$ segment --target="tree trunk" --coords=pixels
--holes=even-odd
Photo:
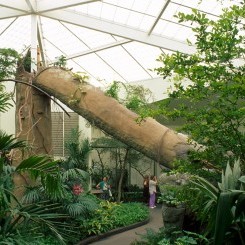
[[[126,149],[126,152],[123,160],[122,161],[118,160],[121,162],[120,176],[118,184],[118,191],[117,202],[120,203],[122,195],[122,193],[123,189],[122,191],[123,180],[125,173],[127,162],[127,160],[129,152],[130,149]],[[119,153],[119,159],[120,157],[120,151]]]
[[[148,118],[139,124],[135,121],[139,116],[135,113],[129,110],[112,98],[105,95],[100,89],[81,81],[74,76],[72,72],[59,68],[51,67],[42,71],[35,77],[34,84],[58,99],[80,115],[87,119],[92,124],[103,130],[112,136],[165,166],[171,168],[173,167],[171,163],[175,158],[185,158],[190,150],[195,147],[187,143],[187,138],[162,125],[152,118]]]
[[[52,154],[51,121],[51,116],[50,99],[45,95],[39,91],[31,87],[24,84],[20,84],[16,83],[16,120],[15,118],[16,125],[16,136],[18,139],[26,141],[28,145],[28,149],[23,152],[20,150],[15,150],[13,154],[13,165],[17,166],[22,160],[32,155],[47,155]],[[14,181],[16,189],[16,195],[20,198],[24,189],[19,187],[28,184],[36,184],[31,181],[28,175],[24,174],[19,174],[15,176]],[[32,74],[24,71],[18,71],[17,75],[17,79],[27,83],[32,83]]]

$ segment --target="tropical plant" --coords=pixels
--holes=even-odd
[[[76,168],[81,170],[88,171],[88,159],[89,153],[91,150],[90,144],[88,139],[87,138],[81,139],[82,132],[77,129],[72,129],[70,135],[68,139],[65,143],[65,150],[67,151],[68,157],[61,164],[63,168],[68,169]]]
[[[204,214],[208,223],[208,232],[212,234],[214,242],[214,244],[220,245],[225,241],[233,240],[235,239],[239,240],[240,244],[245,244],[245,235],[244,231],[245,223],[245,176],[241,176],[240,161],[236,159],[233,169],[231,168],[229,163],[227,164],[226,171],[222,173],[222,179],[221,183],[218,183],[218,187],[214,186],[214,185],[203,178],[197,176],[191,181],[197,191],[198,194],[204,198],[204,207],[200,206],[198,207]]]
[[[96,235],[107,232],[107,231],[121,227],[127,226],[138,222],[146,220],[149,216],[149,209],[140,203],[115,203],[107,201],[102,201],[98,209],[94,213],[94,214],[87,219],[81,219],[81,227],[83,236],[86,237],[93,235]]]
[[[0,134],[0,153],[1,151],[0,161],[0,225],[1,223],[0,236],[3,243],[8,244],[8,240],[13,242],[10,244],[17,244],[24,240],[23,236],[17,234],[22,234],[27,230],[21,229],[25,226],[30,225],[31,229],[33,228],[33,240],[35,235],[40,236],[41,228],[42,227],[49,230],[54,234],[61,244],[65,244],[65,228],[72,235],[72,230],[63,221],[63,219],[69,216],[62,211],[62,207],[60,204],[48,202],[41,202],[33,204],[21,204],[12,191],[14,186],[13,183],[13,175],[21,174],[26,172],[32,177],[40,182],[47,195],[57,198],[61,197],[63,195],[62,190],[60,187],[60,180],[57,162],[51,160],[44,156],[32,156],[24,160],[16,167],[11,165],[11,156],[10,152],[17,148],[26,146],[23,141],[19,141],[12,136],[10,136],[2,132]],[[38,229],[34,227],[40,227]],[[14,238],[16,234],[16,240]]]
[[[166,205],[167,206],[175,207],[181,204],[181,201],[178,199],[177,194],[175,191],[171,190],[168,191],[160,194],[160,195],[157,200],[158,203],[162,203]]]
[[[141,239],[142,240],[135,240],[135,241],[130,244],[132,245],[192,245],[190,244],[206,245],[211,244],[204,236],[193,232],[185,231],[181,231],[179,230],[175,227],[165,228],[163,227],[156,231],[152,229],[146,229],[146,234],[140,235]]]
[[[199,161],[204,164],[211,163],[221,169],[228,160],[240,158],[243,163],[245,156],[245,136],[243,132],[245,124],[245,116],[244,109],[245,102],[244,71],[245,65],[243,61],[244,55],[244,43],[245,39],[244,33],[245,2],[243,0],[238,4],[236,1],[235,5],[228,9],[224,9],[223,13],[215,20],[208,19],[207,15],[194,9],[191,14],[178,13],[176,16],[180,22],[187,22],[194,26],[192,29],[196,37],[195,42],[190,44],[196,47],[196,52],[192,54],[187,54],[178,52],[171,54],[163,53],[158,60],[162,63],[161,67],[154,69],[158,74],[172,81],[172,87],[168,89],[170,98],[162,102],[157,109],[153,109],[150,115],[164,115],[166,122],[166,118],[172,120],[181,119],[180,129],[187,134],[193,140],[204,146],[203,151],[194,153],[193,158],[207,161]]]

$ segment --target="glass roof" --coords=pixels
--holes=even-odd
[[[239,3],[239,0],[193,0],[187,1],[179,0],[70,0],[1,0],[0,5],[0,48],[13,48],[20,52],[24,52],[35,42],[40,46],[43,58],[46,64],[50,64],[63,54],[68,60],[67,67],[72,67],[74,71],[87,72],[95,86],[105,86],[115,80],[124,82],[147,81],[157,79],[157,74],[151,70],[159,66],[156,60],[162,52],[173,52],[177,50],[188,53],[194,52],[195,47],[187,45],[186,39],[196,41],[189,23],[180,24],[174,15],[179,12],[190,13],[191,9],[195,8],[207,14],[209,18],[217,19],[223,8]]]

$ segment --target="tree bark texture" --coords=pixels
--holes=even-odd
[[[52,154],[52,149],[51,126],[51,108],[50,99],[45,95],[39,91],[34,88],[27,86],[24,84],[18,84],[17,82],[16,87],[16,136],[21,140],[26,140],[30,148],[30,155],[34,155],[36,154],[43,155],[47,155]],[[24,72],[20,75],[21,80],[28,83],[32,83],[32,76],[30,73]]]
[[[15,150],[13,153],[13,165],[17,166],[23,160],[30,156],[35,155],[48,155],[52,154],[51,122],[51,106],[50,99],[44,94],[34,88],[31,87],[24,84],[16,83],[16,116],[15,120],[16,124],[16,136],[18,139],[26,141],[28,146],[27,150],[23,151],[19,150]],[[29,184],[30,185],[35,185],[35,181],[34,183],[27,174],[17,174],[14,178],[15,187],[16,187],[15,193],[18,198],[22,197],[24,189],[21,186]],[[17,79],[24,82],[28,83],[32,83],[33,76],[30,73],[23,71],[17,73]]]
[[[34,79],[34,84],[42,89],[46,92],[58,99],[69,107],[74,111],[85,118],[92,124],[103,130],[112,136],[165,166],[171,168],[173,167],[171,163],[174,159],[183,158],[187,156],[189,150],[195,148],[187,142],[187,137],[177,133],[170,129],[162,125],[152,118],[147,118],[139,124],[135,121],[139,116],[135,113],[129,110],[114,99],[105,95],[100,89],[81,81],[69,71],[54,67],[50,67],[38,73]]]

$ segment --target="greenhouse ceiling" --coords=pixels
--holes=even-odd
[[[163,52],[173,52],[177,50],[186,53],[191,53],[195,52],[195,47],[187,44],[186,40],[195,41],[195,37],[189,24],[178,23],[178,19],[173,16],[179,12],[190,13],[192,8],[198,9],[212,19],[218,19],[223,8],[238,4],[238,0],[223,0],[217,1],[211,0],[111,0],[14,0],[0,0],[0,48],[12,48],[23,53],[30,47],[33,55],[37,52],[36,47],[40,46],[42,58],[46,65],[51,64],[62,55],[67,58],[67,66],[74,70],[87,73],[95,85],[104,86],[115,80],[125,82],[149,80],[156,78],[157,74],[152,69],[159,66],[156,59]]]

